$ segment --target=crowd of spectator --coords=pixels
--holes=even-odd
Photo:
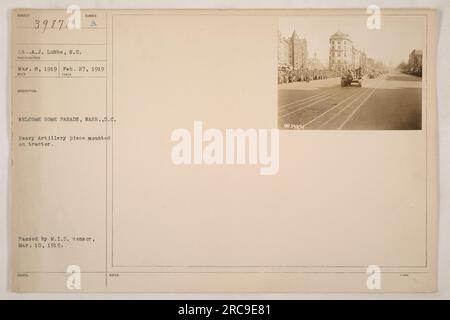
[[[317,80],[324,79],[338,76],[333,73],[327,70],[312,70],[305,68],[298,68],[298,69],[286,66],[278,66],[278,84],[297,82],[301,82],[303,81],[308,82],[313,80]]]

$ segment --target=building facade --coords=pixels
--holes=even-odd
[[[279,31],[278,38],[278,61],[279,65],[286,65],[292,67],[296,69],[306,68],[308,61],[308,56],[307,43],[306,39],[300,38],[295,30],[289,38],[283,38]]]
[[[371,58],[367,58],[367,65],[366,65],[368,70],[375,70],[376,66],[375,60]]]
[[[294,31],[290,39],[290,41],[289,56],[291,65],[295,68],[299,68],[306,67],[307,63],[308,56],[307,49],[307,44],[306,39],[301,39],[298,35],[295,30]]]
[[[330,50],[329,51],[329,69],[333,71],[343,72],[354,67],[353,50],[353,44],[348,34],[345,34],[339,31],[330,36],[329,41]]]
[[[278,35],[278,64],[286,66],[290,65],[289,56],[289,41],[286,39],[282,37],[281,32],[279,32]]]
[[[352,54],[352,64],[354,69],[357,69],[361,67],[361,51],[353,47]]]
[[[360,56],[360,65],[363,70],[367,70],[367,56],[365,52],[363,51],[361,51]]]

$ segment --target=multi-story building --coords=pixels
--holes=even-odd
[[[339,31],[330,36],[329,43],[330,47],[329,54],[329,69],[335,71],[345,71],[353,68],[354,64],[353,57],[353,44],[348,34]]]
[[[361,51],[353,47],[352,54],[352,64],[354,69],[357,69],[361,67]]]
[[[368,70],[375,70],[376,66],[375,61],[373,58],[367,58],[367,62],[366,66]]]
[[[292,35],[290,39],[290,49],[289,47],[290,62],[293,67],[296,68],[306,67],[307,65],[308,54],[307,51],[307,44],[306,39],[301,39],[298,35],[295,30],[294,30]]]
[[[363,50],[360,54],[360,65],[362,69],[366,70],[367,68],[367,56],[365,52]]]
[[[279,32],[278,47],[278,61],[279,65],[288,65],[298,69],[307,67],[308,60],[307,43],[306,39],[303,39],[299,37],[295,30],[294,31],[291,36],[292,37],[286,38],[281,37],[283,36]]]
[[[283,37],[282,36],[280,31],[278,34],[278,64],[281,65],[290,65],[289,56],[289,41]]]

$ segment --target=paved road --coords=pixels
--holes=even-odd
[[[421,129],[422,118],[421,104],[422,98],[421,93],[422,83],[421,78],[403,74],[385,74],[376,79],[367,79],[362,88],[354,86],[341,88],[339,78],[279,85],[278,97],[279,101],[278,114],[280,129],[307,129],[334,130],[338,129],[351,130],[416,130]]]

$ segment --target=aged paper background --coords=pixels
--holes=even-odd
[[[114,32],[108,38],[108,70],[114,70],[108,79],[108,87],[100,95],[97,87],[81,87],[93,100],[87,105],[81,96],[70,101],[72,107],[83,105],[87,108],[100,105],[104,93],[108,100],[107,110],[121,121],[114,125],[112,148],[108,149],[105,168],[105,150],[97,147],[64,148],[39,156],[39,161],[16,150],[14,165],[20,168],[13,177],[13,191],[29,201],[13,200],[16,210],[21,210],[21,217],[17,224],[23,233],[39,231],[44,234],[57,230],[94,234],[98,244],[85,248],[76,248],[59,258],[51,251],[20,255],[20,272],[43,270],[17,282],[21,290],[64,290],[64,274],[58,274],[72,259],[85,270],[94,270],[86,275],[92,286],[83,289],[90,291],[103,291],[108,273],[120,273],[119,279],[108,280],[108,290],[145,291],[365,291],[366,265],[377,264],[390,270],[385,279],[388,291],[434,291],[436,217],[434,164],[428,172],[431,216],[426,216],[426,147],[430,163],[435,160],[433,77],[428,78],[426,118],[428,122],[420,132],[281,132],[280,174],[273,177],[258,176],[256,167],[174,168],[167,158],[172,144],[168,138],[174,128],[191,126],[193,120],[203,119],[207,127],[276,127],[276,76],[278,12],[264,15],[253,12],[217,16],[202,13],[137,16],[123,12],[109,19]],[[38,112],[49,112],[67,102],[65,98],[73,89],[56,82],[40,87],[43,92],[57,89],[60,95]],[[220,68],[221,77],[212,81],[201,71]],[[153,265],[158,267],[156,274],[130,273]],[[39,197],[30,186],[34,174],[39,174]],[[179,275],[168,268],[186,270],[185,266],[194,266],[195,273]],[[105,198],[109,199],[105,223],[105,215],[91,215],[104,209]],[[178,106],[190,106],[175,117],[171,111]],[[171,77],[176,72],[189,75],[189,79]],[[239,267],[238,272],[228,273],[228,267]],[[211,47],[201,47],[204,42],[217,44]],[[133,30],[146,30],[145,37]],[[70,166],[71,153],[77,166]],[[109,174],[108,189],[103,188]],[[203,59],[205,53],[215,59]],[[79,157],[88,151],[90,157]],[[172,39],[165,47],[164,39]]]

